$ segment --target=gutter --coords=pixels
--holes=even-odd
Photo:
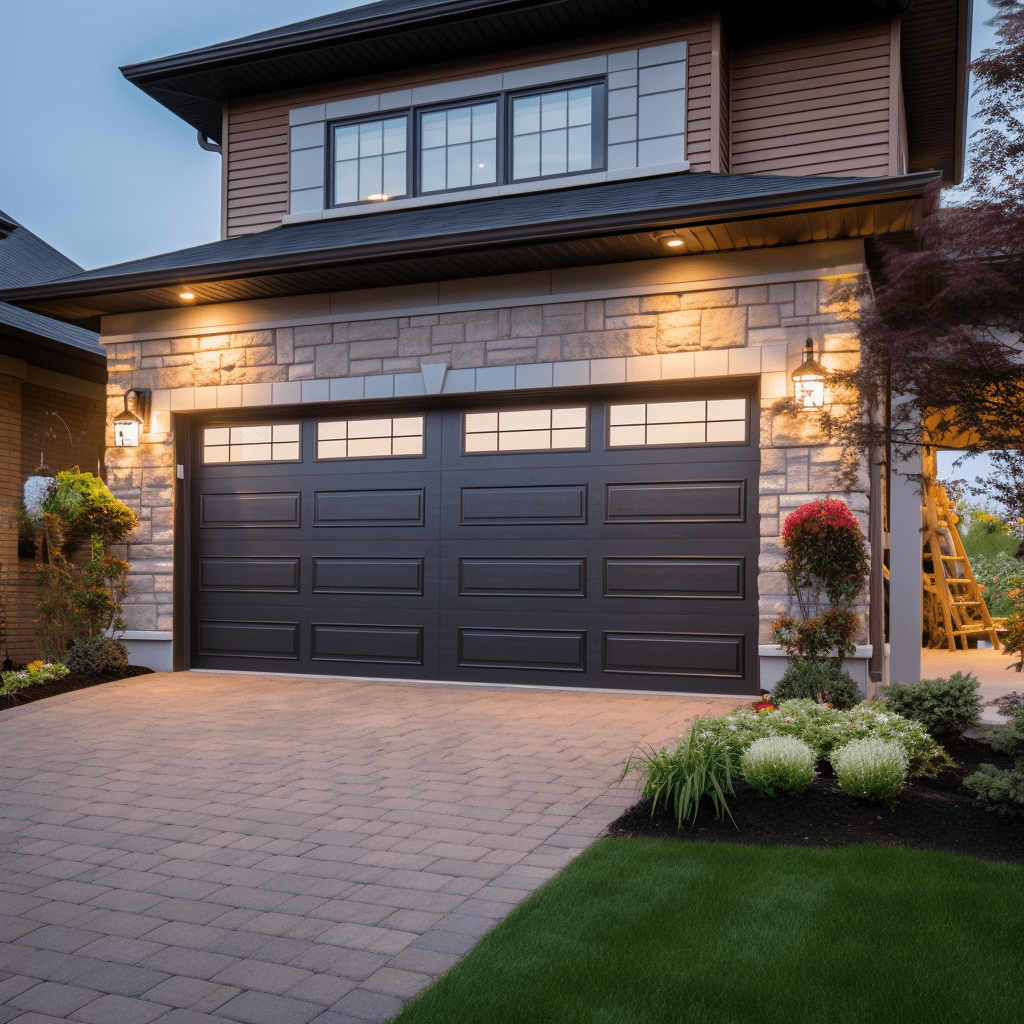
[[[376,261],[395,260],[494,249],[509,245],[542,244],[612,234],[624,234],[727,220],[758,219],[778,214],[855,205],[869,205],[885,200],[917,198],[927,186],[940,178],[940,171],[926,171],[891,179],[871,179],[773,195],[767,207],[764,195],[700,204],[685,204],[638,212],[595,215],[567,222],[561,220],[496,228],[491,226],[453,234],[278,254],[84,278],[16,288],[0,292],[0,300],[17,304],[39,300],[92,296],[182,283],[186,278],[191,284],[308,270],[341,267]],[[311,229],[310,225],[292,225],[275,230],[286,232]],[[375,216],[407,217],[411,210]],[[879,188],[882,182],[899,181],[899,187]],[[319,222],[311,228],[315,230],[341,222]],[[231,241],[211,244],[230,246]],[[490,203],[508,200],[482,200]]]

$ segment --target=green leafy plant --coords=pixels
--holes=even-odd
[[[64,663],[71,673],[120,673],[128,669],[129,659],[128,652],[125,646],[117,640],[101,634],[78,639],[71,639]]]
[[[836,499],[806,503],[787,516],[783,529],[783,542],[788,552],[784,570],[804,609],[801,592],[808,589],[817,595],[824,591],[832,605],[847,606],[863,588],[868,568],[867,550],[858,523],[844,502]]]
[[[63,678],[69,674],[67,667],[60,663],[48,663],[41,661],[31,663],[22,670],[2,672],[0,686],[0,694],[12,693],[31,685]]]
[[[784,647],[791,657],[821,662],[827,660],[834,649],[837,653],[840,664],[844,656],[853,654],[856,650],[854,639],[860,627],[860,618],[849,609],[833,608],[814,618],[800,622],[787,613],[783,614],[773,623],[772,636],[774,642]]]
[[[739,773],[742,753],[757,739],[769,736],[789,735],[801,739],[814,750],[817,760],[828,759],[832,753],[853,740],[874,737],[897,742],[907,754],[911,775],[933,777],[952,764],[942,747],[916,722],[909,721],[878,702],[866,702],[846,711],[827,707],[810,699],[793,699],[780,702],[776,710],[759,712],[739,711],[720,717],[709,716],[700,720],[701,738],[720,742],[728,751],[734,773]]]
[[[991,741],[994,749],[1015,757],[1015,766],[1010,769],[1000,769],[990,764],[981,764],[979,771],[965,778],[964,784],[987,809],[1005,818],[1024,817],[1024,708],[1011,705],[1012,720],[996,732]]]
[[[1010,666],[1020,673],[1024,667],[1024,572],[1008,577],[1004,584],[1004,588],[999,596],[1007,598],[1011,603],[1009,612],[1004,621],[1006,632],[1003,642],[1003,654],[1016,656],[1018,660]]]
[[[795,796],[803,792],[817,776],[815,751],[805,742],[795,737],[782,735],[757,739],[742,753],[740,760],[740,770],[743,777],[756,789],[765,795],[772,797],[779,793]]]
[[[716,818],[721,821],[727,813],[733,821],[726,797],[735,795],[732,782],[733,766],[726,746],[699,727],[702,720],[698,718],[672,751],[665,748],[627,761],[620,777],[624,779],[631,770],[641,774],[640,795],[652,801],[652,817],[661,804],[673,810],[680,828],[684,818],[695,821],[705,796],[710,800]]]
[[[967,729],[977,726],[980,716],[981,702],[978,679],[970,673],[956,672],[947,679],[943,678],[924,680],[914,683],[893,683],[879,688],[885,704],[903,717],[919,722],[930,733],[941,739],[959,736]]]
[[[805,697],[844,710],[855,707],[862,699],[856,682],[833,661],[818,661],[808,658],[795,658],[776,686],[774,697],[776,702]]]
[[[133,511],[115,498],[101,481],[90,473],[81,473],[76,469],[57,473],[55,488],[42,504],[41,514],[30,521],[34,530],[40,599],[37,643],[41,656],[63,661],[71,640],[123,629],[122,603],[127,591],[128,562],[110,553],[107,548],[124,540],[138,524]],[[75,543],[85,538],[89,539],[89,556],[83,564],[77,564],[69,555]]]
[[[873,737],[850,741],[835,752],[830,759],[841,789],[847,794],[860,799],[892,805],[905,784],[908,768],[908,759],[905,751],[901,745],[890,740]]]
[[[978,583],[984,588],[984,598],[991,614],[1000,617],[1010,614],[1013,608],[1013,599],[1005,596],[1006,582],[1015,575],[1021,575],[1024,565],[1012,555],[1005,552],[999,552],[992,556],[970,556],[972,570]]]

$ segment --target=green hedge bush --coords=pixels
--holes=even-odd
[[[128,668],[129,658],[127,650],[123,644],[118,641],[103,635],[96,635],[80,639],[72,640],[64,662],[70,672],[80,674],[122,672]]]
[[[861,695],[857,684],[847,673],[843,672],[839,663],[833,660],[822,662],[807,658],[794,658],[776,687],[774,695],[776,702],[802,698],[819,699],[823,703],[828,703],[842,710],[849,710],[861,702]]]
[[[879,688],[885,704],[899,715],[918,722],[930,733],[941,739],[959,736],[967,729],[977,726],[980,716],[981,700],[978,690],[980,684],[977,678],[969,673],[956,672],[947,679],[931,679],[909,684],[895,683]]]

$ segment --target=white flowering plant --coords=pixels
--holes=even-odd
[[[797,795],[805,790],[817,776],[815,751],[804,741],[788,734],[755,739],[740,757],[740,770],[743,777],[760,792],[771,797],[778,794]]]
[[[852,740],[834,752],[830,760],[841,789],[850,796],[868,801],[886,803],[892,805],[904,785],[908,769],[908,757],[902,746],[894,740],[886,740],[876,737]]]
[[[698,737],[706,742],[720,742],[728,750],[733,770],[741,774],[741,756],[755,740],[777,736],[791,736],[804,741],[814,752],[816,761],[827,760],[833,752],[855,739],[877,738],[898,743],[907,755],[911,776],[933,776],[952,764],[942,747],[918,723],[894,713],[878,702],[864,702],[850,710],[833,709],[806,698],[783,701],[775,711],[737,711],[721,717],[709,716],[696,721],[690,730],[699,730]]]
[[[0,694],[11,693],[37,683],[50,681],[62,678],[69,674],[68,668],[60,663],[50,663],[36,660],[21,670],[3,672],[0,676]]]

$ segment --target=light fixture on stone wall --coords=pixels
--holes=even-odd
[[[805,344],[804,361],[792,374],[795,388],[795,400],[805,409],[823,408],[825,402],[825,384],[826,372],[814,357],[814,340],[808,337]]]
[[[129,389],[124,396],[124,409],[116,416],[114,423],[115,447],[138,447],[140,434],[148,430],[149,411],[151,391],[144,389]]]

